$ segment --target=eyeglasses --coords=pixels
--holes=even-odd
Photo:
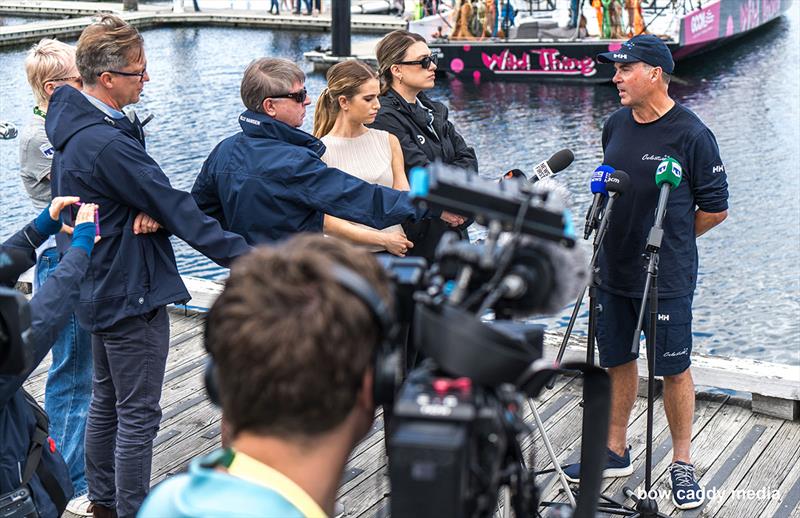
[[[431,64],[438,65],[438,57],[435,55],[430,55],[422,58],[418,60],[412,61],[405,61],[397,62],[397,64],[406,65],[420,65],[422,68],[427,70],[430,69]]]
[[[112,70],[108,70],[103,72],[97,73],[98,77],[107,72],[110,73],[130,77],[139,77],[139,81],[143,83],[144,77],[147,72],[146,67],[140,72],[128,72]]]
[[[306,87],[297,92],[292,92],[284,94],[268,96],[267,98],[287,98],[292,99],[301,104],[305,101],[308,96]]]

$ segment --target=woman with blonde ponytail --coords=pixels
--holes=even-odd
[[[385,131],[367,128],[365,124],[373,123],[379,108],[379,84],[376,73],[365,63],[355,60],[349,60],[332,66],[327,73],[328,85],[320,94],[315,111],[313,134],[326,145],[326,152],[321,158],[328,165],[342,170],[365,181],[400,190],[409,190],[409,185],[405,174],[402,150],[398,139]],[[324,232],[367,247],[374,252],[387,251],[402,258],[413,245],[406,237],[400,225],[396,225],[380,230],[334,217],[326,214],[324,220]]]

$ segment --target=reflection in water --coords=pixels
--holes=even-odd
[[[798,4],[785,18],[715,53],[679,64],[671,90],[674,97],[696,112],[716,134],[729,175],[731,199],[730,219],[699,241],[701,267],[695,303],[695,342],[697,350],[723,355],[740,355],[800,365],[800,325],[797,318],[800,283],[795,267],[800,262],[800,177],[795,171],[800,159],[800,107],[796,75],[800,67]],[[199,28],[163,28],[144,31],[150,80],[137,110],[157,116],[147,127],[149,152],[157,159],[176,187],[189,190],[205,158],[220,140],[238,130],[237,117],[242,109],[239,93],[240,76],[251,59],[263,55],[284,56],[301,64],[303,51],[330,43],[330,35],[203,27]],[[483,82],[478,85],[454,80],[440,82],[431,94],[449,105],[452,120],[478,154],[482,174],[491,177],[515,167],[526,171],[564,146],[575,150],[576,162],[558,177],[571,192],[577,218],[590,202],[589,174],[603,160],[600,141],[603,122],[619,105],[614,85],[591,86],[510,82]],[[0,50],[0,92],[0,117],[22,126],[30,115],[33,100],[23,74],[24,49]],[[1,236],[6,236],[34,214],[18,180],[17,141],[0,141]],[[180,271],[196,276],[215,277],[225,272],[175,239]],[[312,73],[307,80],[308,91],[315,95],[324,87],[324,76]],[[565,325],[570,313],[547,320],[551,325]],[[313,103],[302,126],[309,131],[313,121]],[[576,330],[586,328],[585,310]],[[353,37],[357,41],[374,37]]]

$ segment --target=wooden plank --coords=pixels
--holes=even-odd
[[[755,412],[791,421],[797,419],[800,406],[799,401],[794,401],[765,396],[755,393],[752,395],[752,403],[751,410]]]
[[[784,481],[778,489],[779,498],[772,501],[770,505],[765,508],[762,518],[787,518],[800,516],[800,463],[797,463]]]
[[[757,516],[769,504],[772,492],[778,489],[785,478],[800,459],[800,428],[785,421],[769,444],[737,486],[736,490],[742,492],[730,496],[727,500],[724,510],[720,510],[715,516]]]
[[[773,439],[782,422],[776,419],[752,414],[741,414],[733,409],[739,408],[728,405],[725,410],[731,414],[721,413],[719,418],[724,420],[726,416],[731,415],[731,423],[729,432],[719,432],[717,436],[721,438],[726,433],[735,433],[733,437],[715,459],[710,459],[711,455],[706,459],[700,457],[700,461],[708,467],[701,475],[699,481],[704,486],[711,481],[715,480],[715,475],[720,471],[726,468],[725,460],[735,455],[738,447],[746,438],[754,426],[762,426],[764,430],[750,449],[745,449],[745,455],[735,465],[734,469],[725,479],[720,489],[734,489],[748,472],[767,446]],[[722,516],[733,516],[728,514],[727,496],[721,493],[706,503],[700,515],[704,517],[717,515]],[[663,508],[671,508],[669,504],[665,504]],[[694,455],[702,455],[697,450]]]

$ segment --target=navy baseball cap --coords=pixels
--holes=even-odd
[[[649,65],[654,66],[661,67],[666,74],[671,74],[674,69],[674,61],[671,53],[668,47],[661,39],[654,35],[650,34],[644,34],[635,36],[622,44],[618,51],[600,53],[596,55],[596,61],[600,63],[610,63],[617,62],[624,63],[643,62]]]

